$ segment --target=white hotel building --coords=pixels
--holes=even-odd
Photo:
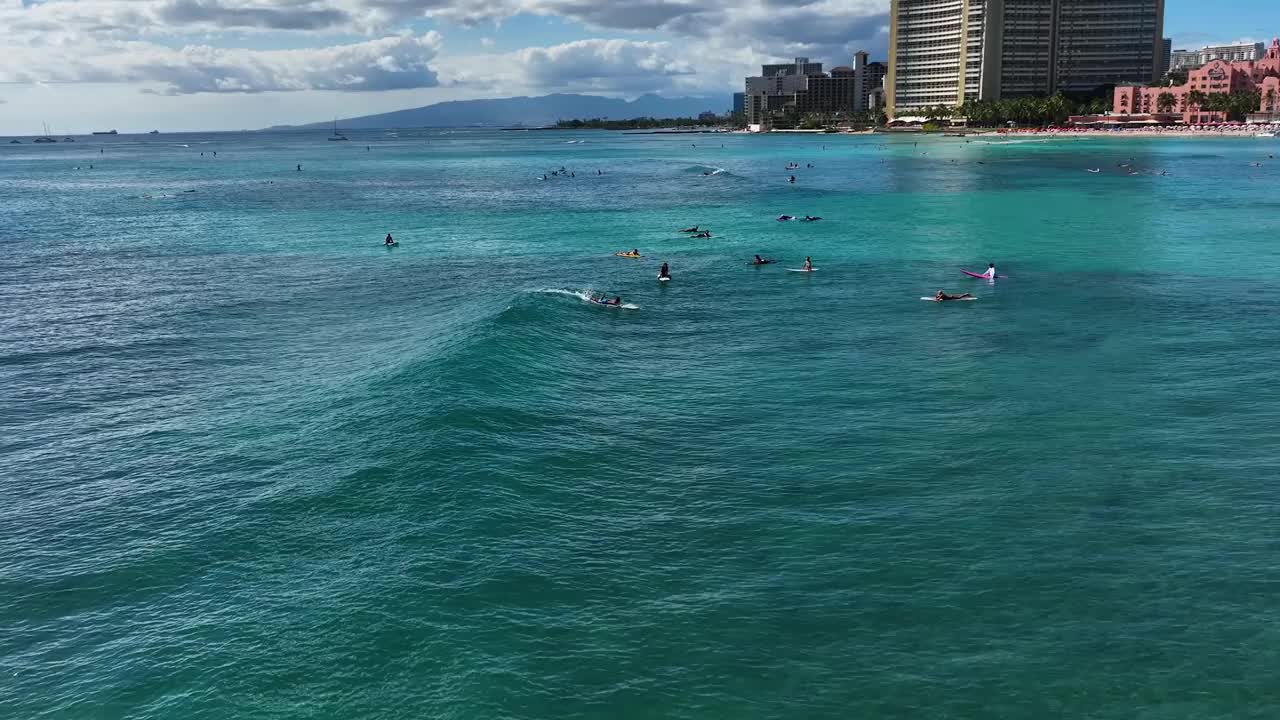
[[[1162,73],[1163,0],[891,0],[891,28],[886,100],[891,116],[911,115],[926,107],[937,105],[957,106],[968,100],[1092,90],[1101,85],[1156,81]]]

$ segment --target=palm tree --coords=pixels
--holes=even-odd
[[[1205,107],[1208,99],[1208,95],[1202,91],[1198,90],[1192,90],[1187,95],[1187,103],[1189,108],[1201,109]]]
[[[1157,98],[1156,104],[1158,112],[1163,113],[1169,113],[1174,107],[1176,103],[1176,98],[1171,92],[1161,92]]]
[[[1046,121],[1050,123],[1057,124],[1064,122],[1071,113],[1071,105],[1067,99],[1060,93],[1055,94],[1043,100],[1041,106],[1043,113],[1042,121]]]

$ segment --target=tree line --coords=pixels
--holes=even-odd
[[[917,113],[934,122],[956,118],[966,118],[969,126],[992,127],[1013,123],[1017,125],[1036,126],[1063,124],[1071,115],[1101,115],[1111,110],[1111,98],[1093,97],[1076,100],[1059,93],[1042,97],[1025,97],[996,100],[975,99],[956,107],[941,105],[925,108]],[[1187,105],[1206,111],[1224,112],[1229,120],[1244,120],[1246,115],[1257,110],[1263,100],[1258,91],[1207,94],[1201,91],[1193,91],[1187,94]],[[1156,110],[1161,113],[1182,112],[1172,91],[1157,95]],[[1274,106],[1275,98],[1270,96],[1270,101]]]
[[[616,130],[655,129],[678,127],[712,127],[724,125],[728,122],[728,118],[717,116],[708,116],[704,118],[654,118],[650,117],[626,119],[610,119],[604,118],[561,120],[557,121],[555,127],[561,129],[593,129]]]

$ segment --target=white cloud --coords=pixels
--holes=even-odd
[[[119,82],[160,84],[167,93],[249,93],[324,89],[366,91],[446,85],[465,91],[575,90],[605,93],[729,91],[760,63],[804,55],[833,64],[847,64],[853,50],[865,48],[880,56],[887,45],[887,0],[43,0],[0,0],[0,82]],[[403,35],[405,24],[424,18],[462,24],[494,23],[498,33],[504,20],[520,14],[569,20],[605,34],[638,31],[670,39],[666,42],[632,39],[593,39],[497,54],[493,37],[482,37],[471,55],[443,55],[439,34]],[[315,47],[291,50],[256,50],[287,35],[291,46],[310,43]],[[367,36],[366,42],[333,45],[335,34]],[[270,34],[246,47],[245,33]],[[203,44],[180,47],[196,35]]]
[[[91,46],[83,53],[72,56],[57,52],[27,52],[21,65],[0,66],[0,82],[21,83],[108,82],[161,83],[167,94],[204,93],[246,93],[312,90],[368,91],[432,87],[438,84],[437,74],[428,64],[438,53],[442,38],[431,31],[423,36],[399,35],[353,44],[290,50],[261,50],[191,46],[176,49],[144,41],[114,41]],[[0,48],[5,55],[18,52],[16,48]]]
[[[441,55],[437,64],[443,85],[496,95],[513,95],[552,92],[587,92],[595,94],[632,96],[652,92],[670,95],[697,95],[725,93],[742,82],[743,69],[775,58],[758,55],[745,48],[727,49],[682,45],[678,43],[608,39],[589,39],[545,47],[530,47],[511,52],[460,56]]]
[[[21,0],[0,0],[0,35],[37,37],[42,34],[86,33],[97,38],[223,30],[340,31],[368,33],[387,32],[415,18],[428,17],[461,24],[496,22],[521,14],[566,18],[598,29],[666,31],[685,36],[739,43],[745,39],[758,43],[813,47],[836,46],[870,41],[886,23],[888,0],[527,0],[48,0],[28,5]]]

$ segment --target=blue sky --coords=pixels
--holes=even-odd
[[[845,62],[859,48],[881,59],[886,49],[888,0],[40,0],[0,0],[0,135],[31,135],[47,121],[58,134],[110,128],[129,131],[257,128],[393,110],[446,100],[562,92],[583,92],[630,97],[644,93],[728,96],[758,64],[803,55],[832,64]],[[1165,29],[1178,48],[1244,39],[1267,40],[1280,32],[1273,0],[1234,0],[1224,3],[1167,0]]]

